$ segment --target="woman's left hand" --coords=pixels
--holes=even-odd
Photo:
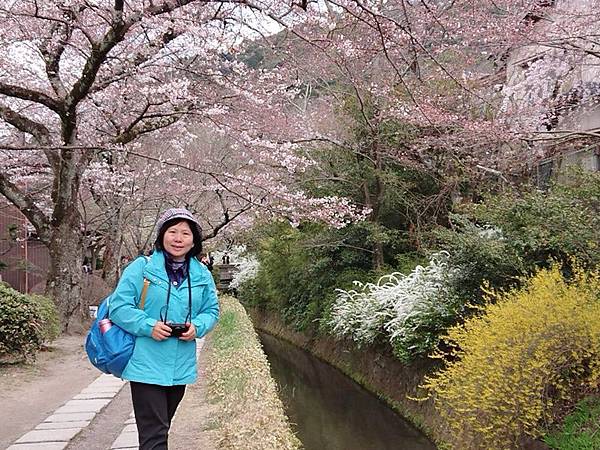
[[[196,338],[196,329],[193,323],[189,323],[189,329],[180,336],[179,339],[181,339],[185,341],[190,341]]]

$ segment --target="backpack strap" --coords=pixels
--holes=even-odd
[[[149,288],[150,282],[148,279],[144,278],[144,285],[141,294],[140,302],[138,306],[139,309],[142,310],[144,309],[145,302],[148,286]]]
[[[138,308],[143,311],[145,304],[146,296],[148,288],[151,282],[146,278],[144,276],[144,282],[140,298],[140,303],[139,301]],[[150,261],[150,257],[145,255],[142,255],[145,260],[145,264],[146,264]]]
[[[139,303],[137,306],[138,309],[143,310],[145,304],[146,296],[148,288],[151,283],[148,279],[144,277],[144,283],[141,294]],[[110,300],[112,293],[106,298],[107,306],[107,311],[106,313],[108,318],[110,304]],[[147,255],[142,255],[145,261],[145,265],[150,261],[150,257],[146,256]]]

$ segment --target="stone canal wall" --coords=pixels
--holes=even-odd
[[[424,360],[409,366],[403,364],[390,354],[385,354],[372,348],[357,349],[351,342],[336,340],[329,337],[316,337],[296,332],[287,328],[275,314],[254,308],[247,308],[255,328],[301,347],[340,370],[368,390],[379,397],[426,435],[438,445],[444,442],[445,430],[441,419],[434,408],[432,400],[416,401],[410,398],[421,398],[424,394],[419,388],[424,376],[434,368],[434,361]]]

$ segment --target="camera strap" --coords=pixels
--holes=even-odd
[[[188,312],[186,316],[185,323],[190,323],[191,321],[192,298],[191,281],[191,275],[188,270],[188,277],[187,275],[188,285]],[[164,320],[160,319],[164,322],[162,323],[167,323],[168,310],[170,298],[171,290],[171,282],[169,281],[168,285],[166,305],[166,310]]]

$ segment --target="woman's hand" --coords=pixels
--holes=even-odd
[[[179,339],[181,339],[185,341],[190,341],[196,338],[196,329],[194,325],[195,324],[189,323],[189,328],[186,332],[181,335]]]
[[[171,332],[171,328],[163,322],[158,320],[153,328],[151,336],[154,340],[160,341],[164,340],[170,337]]]

